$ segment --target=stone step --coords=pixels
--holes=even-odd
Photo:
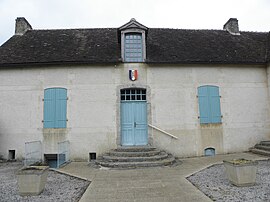
[[[113,151],[122,152],[145,152],[152,151],[156,150],[156,148],[151,146],[121,146],[123,147],[119,147]]]
[[[104,167],[117,168],[132,168],[147,167],[151,167],[166,166],[171,165],[175,162],[175,158],[174,157],[170,157],[165,159],[157,161],[151,161],[133,162],[112,162],[102,161],[98,162],[98,164]]]
[[[131,152],[125,151],[126,152],[121,152],[113,150],[106,154],[106,156],[112,156],[127,157],[141,157],[154,156],[159,154],[160,152],[160,150],[154,149],[156,150],[141,152],[133,152],[135,151]]]
[[[264,150],[254,148],[250,149],[251,152],[257,154],[263,155],[266,156],[270,156],[270,151],[268,151]]]
[[[261,145],[270,146],[270,141],[261,141],[260,143]]]
[[[256,143],[255,148],[258,149],[263,150],[270,151],[270,145],[266,146],[267,145],[257,144]]]
[[[173,164],[175,162],[175,158],[171,155],[166,153],[165,151],[161,151],[154,147],[150,146],[123,146],[116,149],[115,149],[102,156],[99,157],[96,161],[96,165],[106,167],[113,168],[117,168],[121,169],[128,168],[147,167],[164,166]]]
[[[127,156],[115,156],[107,155],[109,156],[104,155],[103,158],[104,161],[115,162],[135,162],[152,161],[157,161],[162,160],[168,157],[168,154],[164,152],[162,152],[158,155],[150,156],[131,156],[133,157]]]

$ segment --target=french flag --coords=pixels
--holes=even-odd
[[[138,71],[136,70],[129,70],[129,79],[133,81],[137,80],[138,76]]]

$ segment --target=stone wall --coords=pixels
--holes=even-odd
[[[232,152],[245,151],[256,143],[270,138],[269,105],[268,70],[263,66],[232,66],[218,65],[214,66],[178,65],[149,65],[132,63],[104,66],[49,67],[41,67],[0,69],[0,154],[6,158],[9,150],[15,150],[17,159],[24,157],[24,143],[29,141],[42,140],[44,153],[56,153],[57,141],[70,140],[71,154],[71,160],[88,160],[90,151],[99,155],[121,144],[120,127],[120,101],[119,92],[121,88],[130,87],[143,87],[147,89],[148,122],[178,137],[178,140],[172,138],[163,133],[149,127],[149,142],[180,157],[204,155],[204,148],[213,147],[218,154]],[[68,93],[67,110],[67,128],[62,130],[52,129],[43,129],[43,105],[44,89],[51,87],[61,87],[66,88]],[[201,125],[198,118],[199,114],[198,109],[197,87],[202,85],[214,85],[219,86],[221,99],[222,124]],[[129,81],[128,69],[138,69],[138,81]]]

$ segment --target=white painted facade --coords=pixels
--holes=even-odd
[[[246,151],[260,141],[270,139],[269,72],[270,66],[259,65],[149,65],[142,63],[124,63],[124,64],[97,66],[65,66],[10,68],[1,68],[0,73],[0,154],[3,158],[8,158],[8,150],[16,150],[16,159],[24,159],[24,142],[42,140],[44,154],[56,153],[57,142],[64,140],[70,140],[71,160],[88,160],[90,151],[100,155],[120,145],[120,89],[127,87],[142,87],[147,89],[148,123],[153,125],[179,138],[175,139],[149,126],[148,132],[150,144],[167,151],[179,157],[199,156],[204,155],[204,149],[210,147],[215,148],[217,154]],[[44,89],[50,87],[61,87],[66,88],[68,93],[67,110],[67,129],[43,129],[43,107]],[[197,87],[203,85],[215,85],[219,87],[222,118],[222,124],[213,124],[201,125],[198,118],[199,114],[197,92]],[[129,81],[128,69],[138,69],[138,81]]]

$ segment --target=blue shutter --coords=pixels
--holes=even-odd
[[[204,124],[206,123],[210,123],[210,110],[209,106],[208,93],[207,86],[202,86],[198,88],[198,93],[199,107],[200,119],[200,123]]]
[[[204,124],[207,123],[221,123],[221,117],[220,104],[219,87],[215,86],[202,86],[198,88],[199,110],[200,114],[200,123]]]
[[[63,88],[50,88],[45,90],[44,95],[44,128],[66,128],[66,118],[67,98],[67,90]]]
[[[208,86],[209,99],[210,105],[211,121],[211,123],[221,123],[221,116],[220,103],[219,88],[216,86]]]
[[[66,118],[67,94],[67,90],[62,88],[55,89],[56,91],[56,105],[55,122],[55,128],[66,128]]]
[[[46,89],[44,93],[44,124],[44,128],[54,128],[55,112],[55,90],[53,89]]]

